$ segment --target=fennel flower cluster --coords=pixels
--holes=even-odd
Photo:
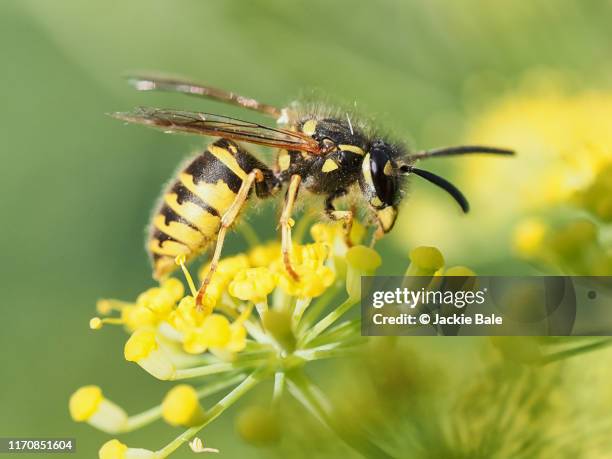
[[[513,246],[517,255],[539,265],[546,270],[566,274],[603,275],[612,273],[612,246],[605,236],[612,218],[612,130],[610,124],[612,117],[612,92],[595,90],[572,93],[557,82],[555,75],[546,73],[538,76],[524,88],[503,98],[494,107],[477,118],[468,137],[470,141],[511,145],[518,153],[512,165],[467,158],[465,165],[465,180],[471,195],[485,196],[493,190],[498,205],[489,216],[490,221],[513,228]]]
[[[104,299],[97,303],[98,316],[90,320],[90,328],[96,330],[110,324],[121,325],[129,335],[124,346],[124,357],[157,379],[170,382],[171,386],[161,403],[141,413],[130,415],[117,403],[108,399],[100,387],[93,385],[84,386],[74,392],[69,401],[70,414],[76,422],[85,422],[110,435],[117,436],[143,427],[159,419],[171,425],[186,428],[184,432],[166,445],[154,450],[130,447],[115,438],[106,442],[99,451],[100,459],[147,458],[165,458],[186,442],[194,452],[215,451],[204,446],[196,434],[257,385],[267,381],[271,385],[270,408],[276,406],[284,392],[289,392],[324,424],[330,419],[330,405],[322,400],[323,394],[302,370],[311,362],[348,355],[365,341],[360,335],[360,319],[351,315],[345,316],[360,300],[361,276],[373,274],[382,262],[376,250],[360,245],[347,246],[341,225],[317,223],[310,228],[313,243],[294,245],[291,256],[300,281],[294,280],[285,272],[278,243],[257,244],[247,252],[222,259],[207,291],[204,308],[197,309],[195,302],[196,286],[182,258],[175,260],[183,271],[189,290],[178,279],[169,278],[142,293],[132,302]],[[431,263],[430,249],[422,248],[408,272],[432,275],[439,268],[441,257],[436,249]],[[246,437],[261,429],[262,415],[251,417],[248,412],[238,419],[239,431]],[[364,235],[364,228],[355,224],[350,239],[357,244]],[[213,406],[203,406],[203,398],[220,393],[224,393]],[[209,267],[204,265],[198,275],[201,280]]]

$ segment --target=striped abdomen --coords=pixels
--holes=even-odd
[[[224,139],[220,139],[207,147],[207,150],[190,162],[185,169],[181,170],[173,183],[164,191],[157,207],[153,213],[147,247],[152,259],[154,279],[164,278],[176,268],[175,259],[178,255],[184,255],[189,259],[199,255],[209,244],[215,240],[221,224],[221,217],[233,202],[247,174],[255,168],[266,171],[266,176],[270,176],[271,172],[267,167],[233,142]]]

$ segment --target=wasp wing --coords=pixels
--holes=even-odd
[[[321,149],[317,141],[310,137],[300,133],[278,128],[272,128],[251,122],[213,114],[165,109],[142,107],[130,112],[119,112],[111,115],[116,118],[127,122],[141,124],[157,128],[168,133],[189,133],[230,139],[272,147],[309,152],[313,154],[321,153]]]
[[[136,89],[140,91],[148,91],[155,90],[179,93],[203,97],[235,105],[257,111],[264,114],[278,118],[283,114],[279,108],[259,102],[257,100],[217,88],[197,83],[178,77],[150,74],[128,76],[128,82]]]

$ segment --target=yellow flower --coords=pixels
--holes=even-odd
[[[240,254],[235,256],[225,258],[220,260],[219,262],[213,278],[218,278],[227,284],[239,270],[250,267],[248,255]],[[208,272],[211,264],[206,264],[200,269],[199,274],[200,279],[203,280]]]
[[[547,230],[547,226],[542,220],[533,218],[522,221],[517,227],[514,232],[514,247],[517,253],[523,257],[529,258],[534,256],[541,249]]]
[[[246,345],[247,332],[245,327],[240,322],[236,321],[230,325],[230,338],[225,348],[228,351],[234,353],[239,352],[245,349]]]
[[[160,348],[154,330],[139,329],[132,334],[126,343],[124,349],[124,356],[127,361],[135,362],[146,371],[155,377],[161,380],[168,380],[173,378],[175,373],[175,367],[164,350]]]
[[[185,384],[181,384],[172,388],[166,395],[162,403],[162,415],[165,421],[171,425],[176,426],[192,427],[203,422],[204,418],[204,412],[199,402],[197,393],[193,387]]]
[[[414,249],[410,253],[410,258],[411,262],[405,274],[407,276],[433,276],[437,271],[443,267],[444,263],[444,259],[440,251],[434,247],[421,246]]]
[[[150,289],[149,289],[139,295],[136,301],[137,305],[145,308],[160,316],[164,316],[172,310],[176,302],[172,292],[167,289],[159,287],[155,287]]]
[[[124,410],[114,403],[105,398],[100,388],[94,385],[88,385],[80,388],[72,394],[69,403],[69,409],[72,419],[78,422],[86,422],[99,429],[108,433],[116,433],[121,431],[125,426],[128,417]]]
[[[213,314],[204,317],[199,325],[186,329],[183,345],[185,351],[192,354],[198,354],[203,352],[212,347],[224,347],[230,342],[231,336],[230,324],[228,320],[225,316],[218,314]]]
[[[348,250],[346,258],[348,266],[346,277],[346,290],[349,296],[354,299],[360,298],[361,294],[361,277],[366,276],[373,275],[376,270],[382,263],[381,257],[373,249],[363,246],[354,246]]]
[[[155,453],[149,450],[138,448],[130,448],[116,439],[112,439],[105,443],[99,450],[99,459],[152,459],[155,457]]]
[[[251,301],[255,303],[259,303],[265,301],[268,294],[272,292],[276,286],[277,280],[277,275],[265,267],[244,269],[238,272],[234,279],[230,282],[228,290],[231,295],[244,301]]]
[[[260,245],[254,248],[248,253],[248,257],[250,265],[254,267],[259,267],[268,266],[276,260],[280,258],[281,254],[281,245],[277,242],[272,242],[265,245]]]

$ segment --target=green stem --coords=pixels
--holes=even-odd
[[[340,343],[334,343],[336,346],[326,345],[315,348],[300,350],[294,352],[295,355],[307,361],[311,361],[331,358],[344,357],[348,356],[352,354],[357,354],[358,350],[353,347],[347,347],[345,342]]]
[[[355,433],[349,433],[336,422],[331,415],[332,408],[330,402],[326,400],[323,393],[306,376],[302,371],[296,371],[287,375],[290,390],[292,394],[302,404],[327,428],[335,433],[346,445],[366,458],[394,459],[390,455],[370,440],[365,432],[360,428],[356,428]]]
[[[277,406],[280,402],[280,400],[284,391],[285,383],[285,372],[279,371],[275,373],[274,381],[273,396],[273,406]]]
[[[312,340],[307,344],[310,346],[317,347],[326,344],[346,339],[350,339],[361,336],[360,332],[361,326],[361,318],[356,318],[348,321],[345,321],[338,325],[321,334],[316,338]]]
[[[243,360],[239,360],[229,363],[224,362],[211,364],[192,368],[182,369],[176,371],[173,380],[179,380],[228,372],[258,366],[267,361],[267,359],[253,358]]]
[[[133,431],[145,426],[162,417],[162,409],[160,404],[143,412],[129,417],[126,426],[121,433],[125,433]],[[197,390],[197,396],[201,399],[213,394],[242,381],[246,376],[242,374],[232,376],[228,379],[220,380],[211,384],[206,385]]]
[[[295,308],[292,315],[292,328],[295,332],[297,330],[300,322],[304,313],[310,304],[312,299],[313,298],[301,298],[297,300]]]
[[[329,327],[356,304],[358,300],[349,297],[348,299],[322,319],[307,332],[303,336],[298,346],[307,344],[319,335]]]
[[[549,354],[541,358],[540,363],[544,365],[557,361],[561,360],[581,354],[585,352],[591,351],[602,348],[612,345],[612,339],[605,339],[596,342],[575,348],[563,351],[561,351]]]
[[[237,386],[223,398],[209,409],[205,414],[205,418],[204,422],[187,430],[155,454],[155,459],[162,459],[168,456],[182,445],[187,442],[197,434],[202,429],[214,420],[256,385],[263,377],[262,372],[258,371],[248,376],[244,381]]]
[[[298,334],[305,330],[308,330],[312,324],[316,321],[321,314],[331,302],[334,298],[338,292],[335,288],[330,288],[321,296],[317,298],[315,302],[309,307],[307,311],[304,315],[303,319],[299,325]]]

